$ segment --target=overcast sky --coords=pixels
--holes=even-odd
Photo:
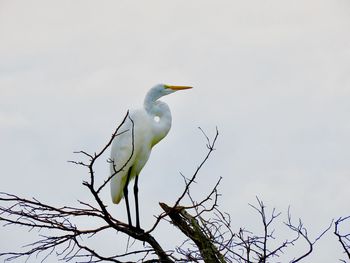
[[[350,214],[350,120],[350,2],[346,0],[309,0],[285,1],[281,0],[215,1],[34,1],[0,0],[0,133],[1,191],[16,193],[25,197],[35,197],[51,204],[74,205],[77,199],[90,200],[89,193],[80,184],[86,175],[85,171],[70,164],[66,160],[80,159],[71,152],[78,150],[97,151],[102,147],[127,110],[141,106],[146,91],[157,83],[192,85],[194,89],[176,93],[164,98],[172,110],[173,126],[169,134],[154,150],[140,177],[141,221],[145,229],[152,224],[154,215],[160,212],[158,201],[173,202],[184,186],[179,171],[190,177],[206,152],[205,140],[197,127],[201,127],[212,137],[217,126],[220,133],[215,153],[203,169],[194,191],[200,197],[222,176],[220,207],[231,214],[235,232],[242,226],[251,229],[258,229],[259,216],[247,205],[254,202],[257,195],[270,208],[276,207],[282,213],[280,221],[286,220],[288,205],[295,219],[302,218],[312,238],[323,231],[333,219]],[[336,262],[343,254],[331,230],[317,245],[313,254],[304,262]],[[26,239],[24,229],[17,231],[2,230],[0,246],[16,250]],[[97,174],[102,181],[109,174],[105,158],[98,165]],[[288,250],[285,261],[301,252],[306,245]],[[125,211],[123,205],[115,207],[114,215],[125,220]],[[156,235],[165,246],[172,244],[161,231]],[[112,206],[107,188],[103,195],[105,202]],[[113,243],[113,237],[104,244]]]

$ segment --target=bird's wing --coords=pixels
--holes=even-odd
[[[150,143],[150,135],[149,118],[147,114],[144,110],[137,110],[130,113],[131,120],[127,119],[120,129],[120,134],[113,140],[111,154],[110,173],[114,175],[111,180],[111,192],[113,203],[119,203],[123,196],[123,190],[126,182],[127,174],[130,168],[133,167],[130,179],[132,179],[142,168],[148,159],[149,153],[145,150]],[[134,137],[131,135],[134,134]]]

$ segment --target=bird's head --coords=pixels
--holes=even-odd
[[[146,95],[144,102],[144,107],[147,109],[149,109],[154,106],[153,105],[155,101],[164,96],[168,95],[177,91],[182,90],[190,89],[193,87],[185,86],[178,86],[162,84],[158,84],[151,88]]]

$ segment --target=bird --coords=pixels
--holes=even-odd
[[[132,227],[128,195],[128,185],[131,180],[135,179],[133,191],[134,192],[136,219],[136,229],[141,231],[139,216],[138,189],[138,179],[141,171],[148,160],[153,147],[163,139],[168,133],[171,127],[172,121],[172,117],[170,109],[166,103],[159,100],[162,97],[173,93],[177,91],[190,89],[193,87],[187,86],[179,86],[162,84],[158,84],[151,88],[147,93],[144,100],[143,108],[137,109],[130,112],[127,118],[120,128],[120,132],[114,138],[112,142],[110,158],[110,182],[112,202],[118,205],[124,196],[126,206],[129,226]]]

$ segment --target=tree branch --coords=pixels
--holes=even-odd
[[[205,235],[201,228],[199,223],[196,218],[192,216],[188,213],[186,211],[183,207],[178,207],[175,209],[172,207],[170,207],[163,203],[159,203],[162,208],[168,215],[171,219],[173,224],[179,228],[187,237],[194,241],[200,251],[202,257],[204,262],[221,263],[226,262],[223,257],[216,248],[213,243],[210,236]]]
[[[338,239],[338,241],[341,245],[348,259],[350,260],[350,233],[342,234],[341,234],[339,229],[340,225],[346,221],[350,221],[350,216],[346,216],[348,217],[341,217],[337,220],[335,222],[334,233],[337,237]],[[345,260],[342,261],[345,262]]]
[[[145,258],[151,251],[158,256],[157,261],[166,262],[173,262],[169,257],[167,253],[150,233],[145,233],[136,229],[121,221],[112,217],[99,195],[99,193],[108,182],[118,171],[112,175],[100,186],[96,190],[95,185],[95,178],[94,165],[111,144],[114,138],[126,131],[118,132],[127,119],[129,118],[134,128],[133,120],[129,117],[128,111],[122,122],[116,129],[107,143],[98,153],[90,154],[84,151],[77,152],[89,158],[89,163],[70,161],[76,164],[81,165],[88,168],[90,176],[89,182],[85,181],[83,183],[90,191],[98,205],[98,208],[89,203],[78,201],[82,207],[64,207],[58,208],[43,203],[35,199],[31,200],[22,198],[15,195],[4,193],[0,193],[0,201],[7,203],[6,207],[0,207],[0,220],[7,225],[23,226],[30,229],[45,230],[49,230],[50,236],[41,235],[42,238],[37,241],[27,245],[30,249],[20,252],[15,252],[1,253],[0,257],[5,256],[9,260],[25,257],[29,257],[34,254],[48,253],[44,256],[43,261],[55,251],[63,260],[68,261],[73,260],[73,258],[80,258],[82,262],[99,262],[103,261],[118,262],[122,262],[118,258],[124,257],[130,255],[130,253],[125,253],[114,256],[103,256],[91,248],[81,243],[85,236],[88,238],[97,234],[106,229],[113,229],[118,232],[121,232],[143,243],[147,243],[152,249],[134,251],[134,253],[143,253],[146,261],[153,262]],[[76,217],[85,217],[98,219],[100,226],[93,229],[84,229],[72,223]],[[134,132],[132,127],[132,147],[134,148]],[[124,166],[130,161],[130,157]]]

